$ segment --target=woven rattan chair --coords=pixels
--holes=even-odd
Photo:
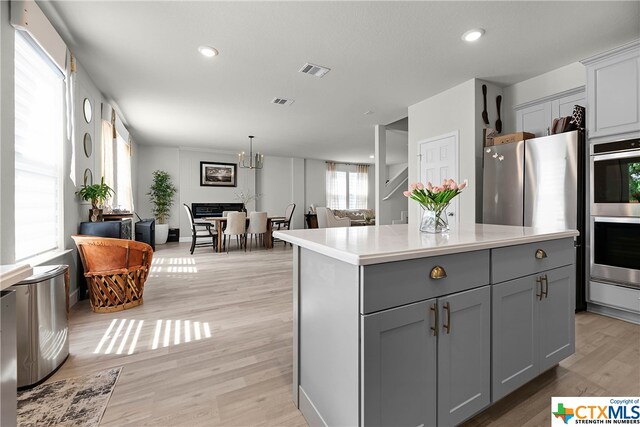
[[[146,243],[123,239],[106,238],[91,236],[76,235],[72,237],[77,245],[84,269],[84,275],[87,282],[92,310],[101,313],[117,312],[143,304],[143,294],[144,284],[149,273],[153,254],[152,248]]]

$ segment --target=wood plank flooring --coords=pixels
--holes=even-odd
[[[207,248],[196,249],[194,256],[189,256],[189,244],[170,244],[159,246],[154,256],[154,270],[145,287],[143,305],[120,313],[102,314],[92,313],[86,300],[72,308],[70,319],[70,358],[49,381],[71,377],[119,366],[124,367],[101,423],[105,426],[255,426],[306,426],[305,420],[291,401],[292,327],[292,250],[279,243],[275,249],[240,252],[233,245],[229,254],[214,254]],[[549,425],[550,397],[556,395],[640,395],[640,326],[582,312],[577,317],[577,353],[559,366],[466,423],[467,426],[489,426]],[[105,333],[113,322],[110,334]]]

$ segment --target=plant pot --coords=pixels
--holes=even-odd
[[[167,240],[169,231],[169,224],[157,224],[156,222],[155,227],[155,244],[165,244]]]
[[[435,209],[430,209],[422,205],[422,216],[420,224],[420,231],[430,233],[443,233],[448,231],[449,229],[447,214],[446,210],[449,204],[437,206]]]
[[[89,211],[89,221],[92,222],[99,222],[103,221],[103,210],[98,208],[90,208]]]

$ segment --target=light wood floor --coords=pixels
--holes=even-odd
[[[194,256],[189,255],[188,244],[161,245],[154,255],[154,271],[146,284],[143,306],[119,313],[107,314],[92,313],[84,300],[72,309],[70,320],[70,358],[49,381],[77,376],[117,366],[123,369],[102,421],[102,426],[173,426],[177,425],[240,426],[266,425],[279,426],[306,426],[305,420],[291,402],[292,336],[291,249],[280,244],[273,250],[256,250],[250,253],[238,252],[234,243],[229,254],[212,254],[209,248],[196,249]],[[549,425],[550,396],[601,395],[640,395],[640,327],[593,314],[582,313],[577,316],[577,353],[559,366],[469,421],[468,426],[490,426]],[[139,323],[143,321],[135,348],[131,348]],[[104,341],[105,333],[113,322],[113,327]]]

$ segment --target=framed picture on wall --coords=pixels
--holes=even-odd
[[[211,187],[237,187],[237,164],[231,163],[209,162],[200,161],[200,186]]]

